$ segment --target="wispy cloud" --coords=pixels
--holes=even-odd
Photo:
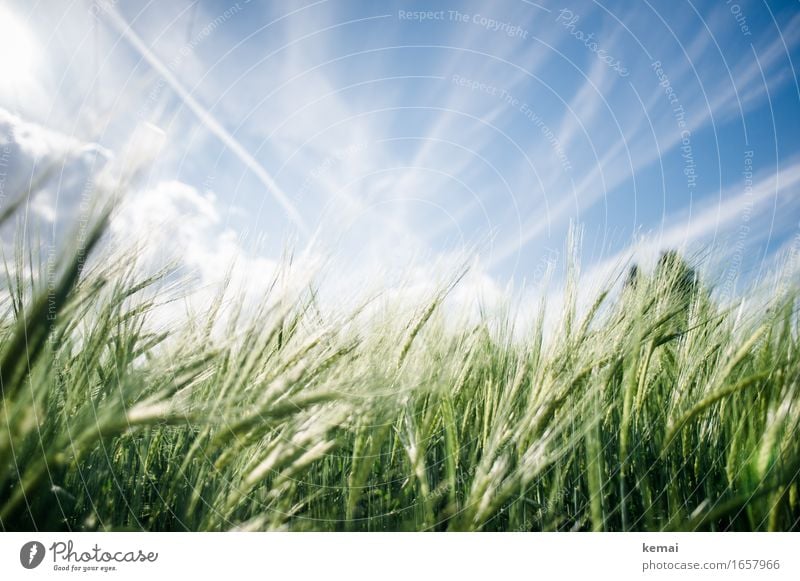
[[[289,218],[303,231],[308,233],[308,226],[286,194],[262,165],[209,111],[200,104],[161,60],[153,53],[116,10],[113,5],[106,3],[101,13],[109,22],[162,77],[208,130],[219,138],[257,177],[286,212]]]

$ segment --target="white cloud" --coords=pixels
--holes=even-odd
[[[278,271],[279,263],[245,247],[235,231],[224,225],[218,202],[213,193],[201,193],[195,188],[180,181],[170,180],[139,188],[133,187],[123,196],[109,228],[110,246],[100,250],[117,249],[126,258],[126,250],[134,252],[140,274],[152,273],[168,265],[174,265],[193,284],[181,289],[199,310],[207,304],[226,277],[230,277],[230,291],[252,304],[259,302]],[[2,242],[8,251],[17,242],[18,226],[33,234],[46,224],[56,237],[45,236],[40,242],[60,248],[69,241],[65,236],[127,175],[133,172],[153,154],[156,131],[135,132],[125,148],[125,155],[118,157],[95,144],[87,143],[29,122],[0,109],[0,152],[2,159],[0,181],[3,203],[8,203],[32,184],[36,191],[30,202],[27,222],[16,225],[12,221],[4,229]],[[310,273],[311,261],[306,259],[304,276]]]
[[[32,189],[33,195],[29,207],[33,214],[30,218],[39,220],[54,226],[57,221],[68,222],[75,219],[81,206],[81,198],[84,194],[92,195],[96,185],[95,177],[114,156],[109,151],[95,144],[87,143],[26,121],[0,107],[0,150],[3,160],[0,194],[8,200],[13,200]],[[64,232],[58,231],[57,236]]]

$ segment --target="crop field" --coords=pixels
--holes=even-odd
[[[152,323],[165,293],[165,272],[143,279],[129,261],[103,258],[107,216],[98,218],[80,249],[64,250],[52,269],[22,247],[5,261],[5,291],[0,316],[0,527],[4,530],[219,530],[492,531],[797,530],[800,522],[800,408],[800,362],[795,284],[780,285],[764,306],[721,306],[712,298],[713,282],[700,282],[683,260],[670,253],[655,270],[629,279],[617,292],[599,289],[589,309],[576,307],[580,276],[570,276],[555,326],[543,325],[548,304],[540,304],[535,324],[520,330],[513,314],[448,325],[442,307],[459,276],[407,316],[390,307],[327,313],[312,282],[304,292],[282,293],[278,284],[265,290],[263,305],[248,309],[223,295],[167,330]],[[16,219],[9,209],[2,220]]]

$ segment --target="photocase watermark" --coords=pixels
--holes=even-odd
[[[201,186],[202,191],[207,192],[214,192],[214,186],[216,182],[216,175],[212,174],[207,174],[203,180]]]
[[[551,271],[556,267],[560,258],[560,253],[558,250],[545,246],[544,249],[545,254],[537,263],[532,275],[532,282],[535,284],[546,280]]]
[[[212,20],[206,23],[200,31],[185,45],[179,51],[182,57],[188,57],[200,44],[214,33],[221,25],[225,23],[242,10],[244,5],[249,4],[252,0],[242,0],[242,2],[237,1],[231,6],[219,14]]]
[[[13,141],[13,128],[10,127],[8,131],[7,139],[5,139],[0,147],[0,209],[7,196],[6,191],[6,186],[8,175],[8,169],[11,159],[11,147],[10,145]]]
[[[326,157],[307,174],[297,193],[298,197],[303,195],[309,192],[314,184],[320,182],[335,167],[353,158],[368,149],[368,144],[365,142],[358,142],[341,149]]]
[[[516,110],[539,130],[550,146],[561,164],[563,169],[568,172],[572,170],[572,165],[564,149],[563,145],[553,131],[535,110],[532,105],[518,98],[504,89],[455,74],[451,78],[452,83],[470,90],[481,92],[500,99],[507,105]]]
[[[481,27],[492,33],[500,33],[510,38],[528,40],[531,32],[518,24],[490,17],[480,13],[462,12],[458,10],[438,10],[420,11],[398,10],[397,16],[398,20],[422,23],[427,22],[452,22],[476,25]],[[580,17],[571,10],[564,8],[557,13],[555,21],[567,30],[569,34],[579,41],[601,61],[621,77],[628,77],[630,72],[620,59],[615,57],[608,53],[607,49],[602,47],[593,32],[588,33],[578,27]]]
[[[91,231],[91,225],[93,201],[96,187],[96,175],[91,171],[81,191],[78,207],[78,228],[75,236],[76,250],[76,267],[78,273],[82,273],[88,257],[87,252],[88,238]],[[60,258],[58,248],[55,239],[47,245],[45,269],[47,294],[47,306],[46,317],[49,327],[48,340],[52,345],[56,345],[59,334],[54,332],[60,308],[58,292]]]
[[[733,294],[734,288],[740,271],[746,245],[746,240],[750,232],[750,223],[754,206],[753,197],[753,165],[754,151],[749,149],[744,151],[744,158],[742,174],[743,180],[745,201],[742,211],[741,221],[738,232],[736,241],[733,248],[733,255],[730,260],[723,279],[721,296],[723,300],[729,299]]]
[[[116,7],[119,1],[120,0],[95,0],[89,9],[89,13],[91,16],[96,18],[100,16],[101,13],[106,13]]]
[[[37,541],[30,541],[23,545],[20,550],[20,562],[23,567],[27,569],[34,569],[42,563],[46,553],[44,545]]]
[[[726,4],[728,7],[730,12],[733,16],[741,32],[745,36],[752,36],[746,17],[740,5],[732,0],[726,0]]]
[[[686,113],[680,101],[676,92],[672,86],[669,78],[663,68],[661,61],[657,60],[650,64],[652,69],[655,72],[660,85],[664,90],[665,95],[672,108],[671,111],[680,132],[680,138],[681,142],[680,151],[684,164],[683,173],[686,179],[686,184],[687,190],[690,194],[696,189],[698,173],[697,175],[696,164],[693,154],[691,134],[686,121]]]
[[[563,148],[563,146],[558,138],[551,129],[533,109],[528,103],[521,103],[519,110],[533,125],[537,127],[551,146],[557,157],[561,163],[563,169],[568,172],[572,170],[572,166],[570,161]]]
[[[529,31],[518,25],[492,18],[479,13],[469,13],[456,10],[416,11],[398,10],[398,19],[407,21],[422,22],[445,21],[477,25],[493,33],[501,33],[510,38],[518,38],[524,40],[528,39]]]
[[[147,551],[140,548],[129,550],[106,550],[96,543],[88,548],[77,548],[72,540],[53,542],[47,550],[42,543],[37,541],[29,541],[22,545],[19,556],[21,566],[27,569],[33,569],[41,565],[49,553],[53,570],[61,572],[110,572],[118,570],[119,564],[147,564],[156,562],[159,556],[159,552]]]
[[[398,20],[407,20],[420,22],[429,21],[441,21],[445,20],[445,13],[448,12],[444,10],[432,11],[416,11],[398,10]]]
[[[243,0],[236,2],[204,24],[196,34],[179,48],[176,55],[169,62],[169,68],[174,71],[180,68],[186,59],[192,55],[200,45],[204,42],[224,24],[236,15],[240,13],[251,0]],[[163,74],[148,93],[147,98],[138,112],[137,117],[143,120],[148,118],[153,107],[160,97],[167,84]]]
[[[608,54],[607,49],[601,48],[595,37],[595,33],[587,33],[576,26],[581,18],[569,9],[561,9],[556,18],[556,22],[562,25],[574,38],[583,43],[585,47],[595,54],[600,61],[604,63],[621,77],[627,77],[630,73],[620,60]]]
[[[511,38],[519,38],[523,40],[527,39],[529,32],[518,25],[514,25],[508,22],[500,21],[483,15],[478,13],[472,14],[455,11],[449,11],[449,16],[452,21],[475,24],[480,26],[491,32],[500,32]]]

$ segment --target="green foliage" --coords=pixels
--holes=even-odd
[[[748,317],[721,311],[678,257],[662,260],[653,277],[640,274],[613,299],[604,291],[583,317],[575,304],[576,279],[569,284],[562,324],[546,337],[543,304],[537,321],[523,338],[512,338],[514,324],[489,320],[456,329],[445,325],[441,310],[448,286],[410,317],[324,314],[313,291],[279,297],[275,284],[255,312],[225,304],[221,297],[200,314],[166,332],[154,331],[161,276],[137,281],[133,268],[98,258],[98,266],[84,273],[84,257],[101,240],[102,217],[82,248],[61,258],[62,269],[38,283],[24,283],[25,264],[19,252],[13,274],[6,265],[7,289],[0,326],[0,525],[3,530],[514,530],[797,530],[799,521],[798,476],[800,457],[798,394],[800,367],[794,295],[776,297],[771,308]]]

